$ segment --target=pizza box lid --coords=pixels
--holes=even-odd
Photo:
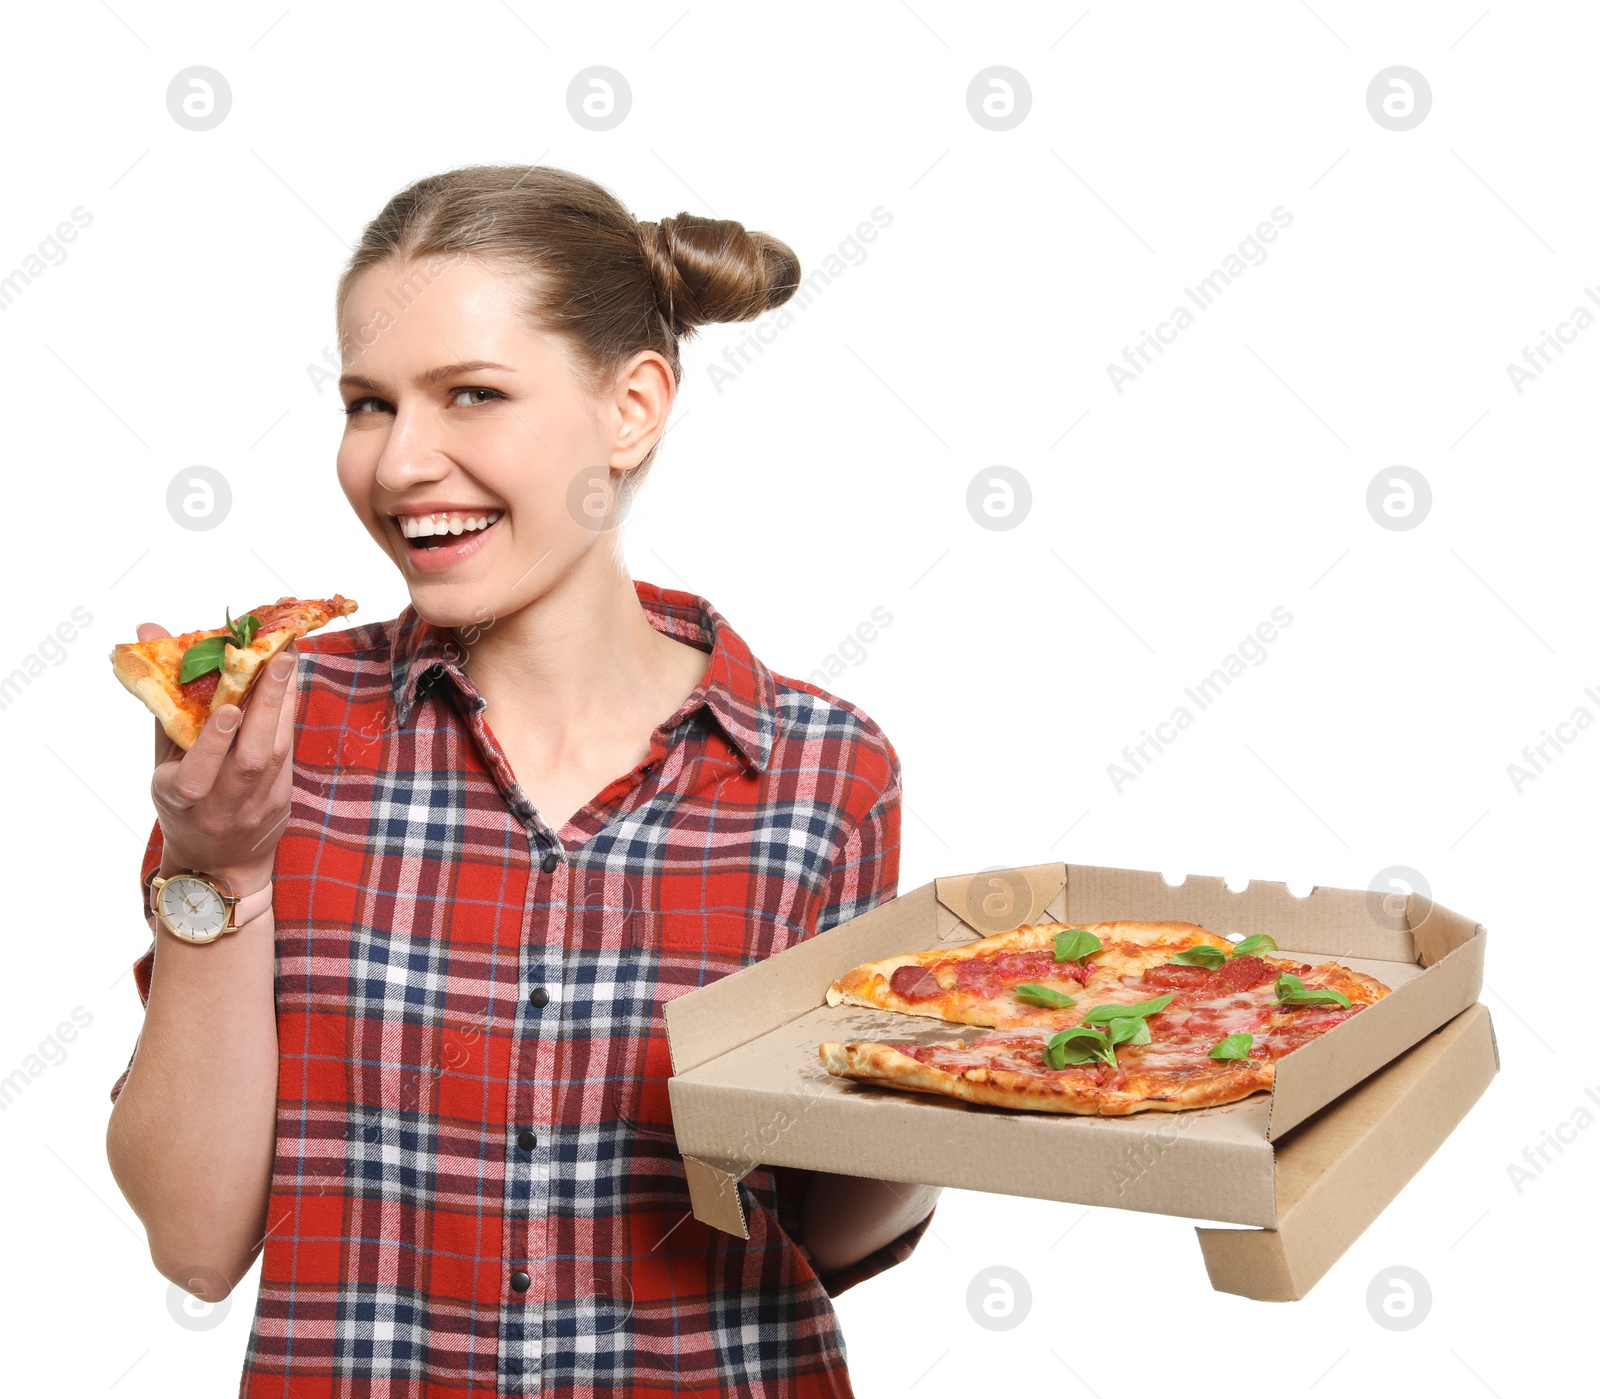
[[[1296,1129],[1345,1094],[1477,1002],[1486,930],[1426,897],[1320,887],[1300,898],[1280,883],[1254,882],[1235,892],[1220,878],[1192,876],[1175,886],[1155,872],[1050,863],[941,878],[667,1004],[665,1015],[674,1073],[668,1085],[673,1124],[699,1219],[737,1234],[746,1232],[737,1180],[756,1165],[779,1165],[1153,1212],[1280,1231],[1292,1202],[1281,1171]],[[976,939],[1038,921],[1090,923],[1117,919],[1191,921],[1223,935],[1271,934],[1283,952],[1310,960],[1335,959],[1384,980],[1392,993],[1278,1063],[1272,1092],[1214,1108],[1105,1118],[1009,1111],[836,1079],[822,1070],[816,1046],[829,1039],[950,1039],[963,1031],[942,1021],[825,1003],[825,989],[836,976],[863,962]]]

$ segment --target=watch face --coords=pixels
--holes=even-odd
[[[159,907],[169,927],[180,937],[199,942],[210,941],[220,934],[227,922],[228,910],[217,890],[207,883],[189,876],[178,876],[167,881],[160,892]]]

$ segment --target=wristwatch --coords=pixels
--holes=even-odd
[[[151,882],[151,910],[162,926],[181,940],[194,944],[210,943],[227,933],[235,932],[246,923],[271,908],[272,882],[248,895],[236,896],[222,877],[191,871],[179,871],[167,877],[155,876]]]

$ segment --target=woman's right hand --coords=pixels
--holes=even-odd
[[[187,753],[178,747],[155,720],[156,744],[152,796],[159,815],[163,844],[162,875],[184,868],[222,877],[241,897],[263,887],[271,878],[276,847],[289,818],[292,792],[296,654],[293,644],[273,658],[250,691],[245,708],[225,704],[212,713]],[[147,622],[137,629],[140,642],[168,635],[164,628]]]

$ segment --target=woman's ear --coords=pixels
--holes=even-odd
[[[628,471],[640,464],[663,433],[675,398],[677,385],[670,366],[663,356],[653,351],[644,351],[635,357],[618,377],[613,395],[616,427],[609,465],[614,471]]]

